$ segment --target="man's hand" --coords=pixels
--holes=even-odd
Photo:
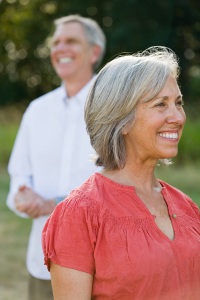
[[[52,198],[51,200],[46,200],[36,193],[30,188],[24,185],[19,187],[18,191],[16,194],[14,199],[16,207],[20,212],[24,212],[32,218],[37,218],[44,215],[48,215],[52,212],[55,207],[55,202]]]

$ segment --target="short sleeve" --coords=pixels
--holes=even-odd
[[[42,242],[44,255],[44,261],[49,271],[50,261],[51,261],[61,266],[74,269],[92,274],[94,274],[94,250],[96,239],[95,227],[93,223],[94,215],[94,209],[90,210],[91,204],[89,204],[87,200],[77,195],[68,198],[59,204],[47,221],[43,230]]]

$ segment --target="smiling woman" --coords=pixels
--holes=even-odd
[[[182,106],[183,104],[181,94],[176,79],[170,74],[164,86],[155,98],[146,101],[145,98],[138,102],[135,111],[136,116],[134,122],[130,129],[126,132],[125,143],[126,143],[127,159],[130,158],[139,156],[141,160],[155,159],[155,163],[159,159],[168,159],[176,156],[178,152],[178,144],[182,134],[183,127],[185,123],[185,114]],[[134,146],[130,145],[134,142]]]
[[[103,67],[90,90],[85,109],[85,119],[92,146],[96,151],[95,165],[103,167],[101,172],[93,174],[88,180],[72,192],[54,211],[46,223],[43,232],[43,246],[45,257],[45,263],[50,271],[55,300],[92,299],[103,300],[114,299],[127,300],[134,299],[147,300],[174,299],[178,300],[189,299],[200,300],[200,214],[197,205],[184,193],[156,177],[155,168],[159,161],[165,161],[176,156],[185,121],[181,91],[177,83],[179,69],[175,53],[164,47],[153,47],[141,53],[118,57]]]

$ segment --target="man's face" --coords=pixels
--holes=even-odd
[[[76,79],[80,73],[84,74],[88,74],[88,72],[92,72],[94,62],[96,61],[96,57],[94,51],[94,46],[90,45],[87,40],[84,31],[82,27],[79,23],[75,22],[69,22],[71,23],[62,24],[58,26],[54,34],[52,39],[51,54],[51,58],[52,64],[57,74],[63,81],[72,79]]]

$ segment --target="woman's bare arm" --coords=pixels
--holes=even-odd
[[[88,273],[87,273],[72,269],[63,267],[51,262],[51,266],[50,269],[52,285],[53,290],[54,300],[91,300],[92,290],[93,276]]]

